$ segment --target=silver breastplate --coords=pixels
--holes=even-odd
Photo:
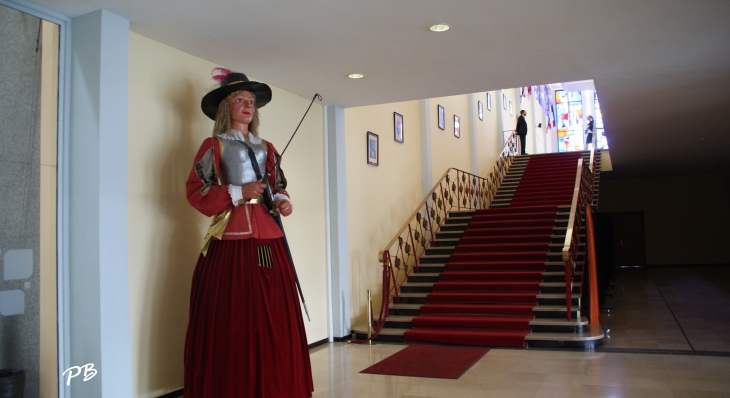
[[[242,185],[246,183],[257,181],[256,175],[250,162],[248,152],[244,145],[238,141],[223,139],[223,150],[221,160],[220,180],[222,185]],[[261,174],[267,173],[265,167],[267,156],[267,148],[263,139],[260,144],[247,143],[253,149]]]

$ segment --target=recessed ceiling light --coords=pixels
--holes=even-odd
[[[430,27],[430,30],[436,32],[442,32],[446,31],[450,29],[450,26],[446,24],[437,24]]]
[[[364,77],[363,74],[355,73],[351,74],[349,74],[348,77],[352,79],[359,79]]]

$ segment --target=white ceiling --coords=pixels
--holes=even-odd
[[[364,0],[257,1],[227,0],[33,0],[37,4],[73,17],[103,8],[129,19],[135,32],[194,55],[247,74],[307,98],[319,91],[326,103],[346,107],[461,94],[528,85],[593,79],[600,99],[614,167],[614,178],[730,170],[730,119],[723,114],[730,111],[730,0],[613,0],[609,1],[573,0]],[[427,30],[432,23],[450,23],[451,30],[438,34]],[[363,73],[366,78],[354,80],[345,77],[350,73]]]

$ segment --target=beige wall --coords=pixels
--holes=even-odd
[[[622,180],[614,181],[601,179],[599,210],[605,213],[644,211],[645,216],[646,257],[648,265],[683,264],[730,264],[730,228],[730,184],[730,177],[726,174],[696,175],[648,179]]]
[[[198,147],[212,129],[212,122],[203,115],[199,107],[201,97],[214,86],[209,74],[216,65],[153,41],[132,32],[130,36],[129,91],[129,268],[131,336],[134,394],[138,397],[153,397],[181,387],[183,380],[183,354],[192,274],[209,220],[189,206],[186,200],[184,185]],[[323,152],[323,126],[321,106],[315,104],[283,160],[294,204],[294,214],[284,221],[312,319],[311,323],[305,322],[310,343],[327,338],[326,272]],[[261,111],[261,135],[281,150],[310,101],[272,87],[274,100]]]
[[[382,269],[377,257],[378,253],[390,241],[422,199],[421,186],[420,130],[418,101],[412,101],[344,109],[346,142],[348,242],[351,285],[351,314],[353,326],[366,323],[367,303],[367,289],[372,289],[376,310],[380,304],[379,295],[381,288]],[[379,166],[367,165],[366,152],[366,135],[368,131],[379,135]],[[399,143],[394,140],[393,111],[403,115],[404,143]]]
[[[353,326],[365,324],[367,319],[367,289],[372,289],[375,311],[379,309],[381,286],[381,265],[376,256],[395,235],[422,200],[421,170],[422,164],[420,149],[419,101],[403,102],[345,109],[345,124],[347,163],[347,197],[348,237],[351,285],[351,313]],[[430,99],[431,173],[435,185],[447,169],[452,167],[470,171],[472,151],[470,133],[468,94]],[[476,93],[475,99],[484,103],[484,120],[477,119],[475,125],[477,162],[480,176],[486,176],[492,169],[502,149],[495,95],[502,95],[493,91],[493,111],[486,110],[486,92]],[[380,146],[380,166],[373,166],[366,163],[366,135],[368,131],[378,134]],[[393,112],[404,114],[404,144],[399,144],[393,140]],[[445,108],[445,130],[438,129],[438,104]],[[453,118],[456,113],[461,119],[461,138],[455,138]]]
[[[57,358],[57,309],[56,266],[57,262],[56,249],[56,231],[57,139],[58,57],[59,30],[58,25],[42,20],[41,76],[40,127],[40,285],[40,396],[44,398],[56,397],[58,385]]]
[[[488,110],[486,104],[486,92],[476,93],[476,99],[484,104],[484,116],[482,121],[477,118],[475,129],[477,135],[478,175],[486,178],[493,168],[502,148],[502,144],[498,130],[497,113],[494,96],[496,92],[490,92],[492,96],[492,111]]]
[[[469,172],[471,171],[470,123],[468,119],[468,96],[463,94],[458,96],[443,97],[430,99],[431,114],[432,179],[435,184],[441,178],[448,168],[457,168]],[[438,126],[438,114],[437,107],[440,103],[444,107],[445,115],[445,130],[441,130]],[[460,138],[454,137],[454,115],[460,116]]]

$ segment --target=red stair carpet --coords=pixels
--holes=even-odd
[[[524,347],[543,274],[559,206],[569,205],[572,200],[576,169],[579,153],[532,156],[529,160],[508,208],[478,210],[468,226],[433,290],[427,297],[427,303],[420,307],[420,315],[412,319],[413,328],[404,333],[405,341],[444,344],[502,347]]]
[[[481,348],[425,345],[409,346],[393,355],[361,371],[363,373],[404,376],[457,379],[462,375],[487,353],[490,349]]]

